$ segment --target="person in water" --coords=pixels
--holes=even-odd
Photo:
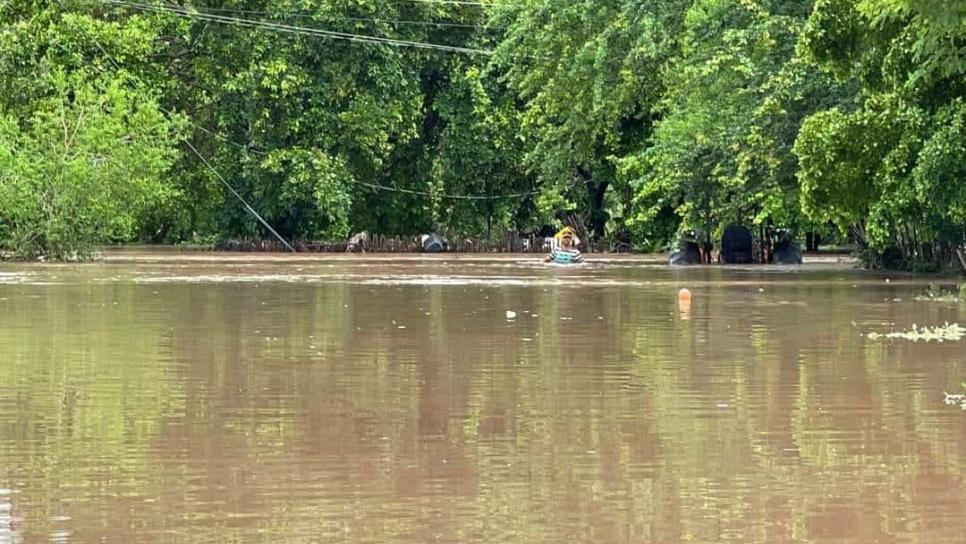
[[[566,264],[583,262],[583,258],[577,246],[579,241],[574,230],[570,227],[563,227],[554,237],[551,242],[551,252],[544,262],[552,262]]]

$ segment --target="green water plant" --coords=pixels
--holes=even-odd
[[[906,331],[899,331],[884,333],[871,332],[866,335],[869,339],[876,340],[881,338],[894,339],[905,339],[914,341],[918,341],[922,340],[928,342],[934,340],[938,342],[949,341],[957,341],[966,337],[966,329],[956,324],[945,323],[943,326],[918,328],[916,324],[913,324],[911,329]]]
[[[954,290],[945,291],[935,284],[931,283],[928,288],[925,294],[916,296],[914,300],[921,301],[944,302],[949,302],[953,303],[961,301],[966,301],[966,284],[959,286],[958,291]]]

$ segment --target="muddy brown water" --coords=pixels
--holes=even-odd
[[[966,340],[942,343],[868,339],[865,334],[947,322],[966,324],[966,304],[917,301],[929,280],[865,273],[834,264],[776,267],[671,269],[648,259],[601,259],[579,268],[544,267],[531,256],[437,258],[188,254],[126,251],[109,253],[105,262],[80,265],[0,265],[0,542],[358,542],[598,543],[651,542],[864,543],[966,542],[966,411],[944,403],[944,392],[962,393],[966,375]],[[690,309],[682,312],[675,293],[684,286],[694,293]]]

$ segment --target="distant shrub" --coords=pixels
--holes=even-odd
[[[164,180],[164,175],[176,157],[176,125],[162,114],[149,96],[126,88],[118,81],[96,83],[77,77],[54,76],[55,93],[14,116],[11,112],[0,112],[0,246],[17,258],[81,259],[89,257],[99,243],[133,238],[144,213],[172,196],[174,191]]]

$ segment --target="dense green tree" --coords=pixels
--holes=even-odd
[[[23,257],[47,256],[58,259],[84,257],[99,243],[132,239],[148,210],[172,198],[172,188],[164,182],[164,174],[175,159],[176,125],[159,111],[153,100],[119,82],[89,81],[79,76],[51,76],[52,97],[33,102],[33,112],[19,111],[21,119],[0,109],[0,221],[4,245]]]
[[[60,5],[22,0],[0,6],[0,74],[0,157],[0,243],[7,250],[24,257],[76,258],[86,256],[99,243],[134,238],[151,213],[177,199],[177,188],[167,183],[166,173],[177,155],[175,148],[182,129],[180,118],[163,115],[157,102],[166,79],[151,60],[160,28],[143,19],[120,22],[102,21],[83,14],[65,12]],[[139,59],[130,63],[129,70],[117,71],[114,62],[104,57],[104,49],[111,49],[119,59]]]
[[[848,98],[848,93],[838,90],[829,79],[795,58],[795,46],[812,1],[790,2],[715,0],[697,0],[686,13],[679,55],[665,67],[664,78],[667,89],[659,110],[664,114],[649,145],[623,162],[623,172],[636,180],[638,206],[634,226],[646,236],[670,206],[689,228],[699,228],[709,237],[729,223],[800,228],[796,173],[797,163],[791,149],[803,117],[827,104]]]
[[[856,80],[861,87],[860,106],[852,111],[836,108],[817,113],[805,122],[794,149],[801,162],[802,208],[810,217],[833,222],[842,229],[851,231],[872,265],[934,267],[958,258],[966,269],[966,182],[966,87],[964,51],[966,47],[966,6],[955,2],[917,0],[885,1],[821,0],[811,16],[802,41],[802,51],[808,59],[844,80]]]
[[[661,98],[662,85],[655,75],[673,50],[686,0],[651,3],[620,1],[587,2],[566,0],[523,5],[506,4],[493,19],[509,27],[498,47],[495,62],[505,70],[504,80],[521,101],[522,117],[521,132],[527,143],[526,163],[546,189],[539,204],[549,220],[555,212],[569,210],[599,238],[605,235],[608,218],[626,218],[632,195],[628,186],[617,186],[616,160],[641,144],[652,129],[654,104]]]
[[[487,197],[483,199],[456,199],[434,198],[434,221],[466,234],[481,233],[490,239],[499,228],[527,227],[528,205],[533,203],[533,180],[526,172],[522,162],[525,151],[523,140],[517,132],[518,112],[508,94],[478,65],[471,64],[454,69],[451,83],[435,103],[443,125],[433,163],[433,191],[442,194],[451,193]],[[504,198],[496,198],[501,195],[514,195]]]
[[[200,125],[246,147],[241,149],[200,131],[203,154],[214,155],[213,165],[285,236],[314,239],[342,237],[349,232],[348,219],[357,181],[382,181],[382,167],[397,143],[413,139],[419,118],[418,64],[408,62],[412,55],[390,46],[371,45],[288,32],[211,23],[195,18],[173,46],[185,51],[184,74],[178,78],[186,83],[173,99]],[[253,20],[289,22],[303,26],[331,26],[341,30],[378,31],[378,23],[346,22],[343,17],[369,17],[393,6],[386,2],[344,7],[326,3],[310,6],[294,2],[258,2],[227,6],[217,14]],[[193,190],[215,206],[210,212],[218,218],[215,224],[224,236],[265,236],[260,226],[235,199],[207,198],[210,182],[202,182]]]
[[[410,235],[436,230],[454,236],[499,238],[506,229],[528,230],[544,223],[571,223],[598,241],[630,231],[638,248],[661,248],[684,226],[714,234],[727,223],[812,230],[833,225],[859,242],[871,264],[933,266],[966,257],[964,6],[944,0],[670,0],[646,4],[624,0],[455,3],[382,0],[224,1],[178,6],[117,0],[11,0],[0,5],[0,104],[3,163],[0,210],[0,244],[24,255],[75,256],[103,241],[208,241],[220,238],[268,238],[268,232],[220,180],[225,180],[287,238],[336,240],[356,231]],[[56,121],[77,123],[79,140],[56,138]],[[126,208],[98,201],[116,194],[132,200]],[[48,214],[52,188],[62,199],[55,215]]]

